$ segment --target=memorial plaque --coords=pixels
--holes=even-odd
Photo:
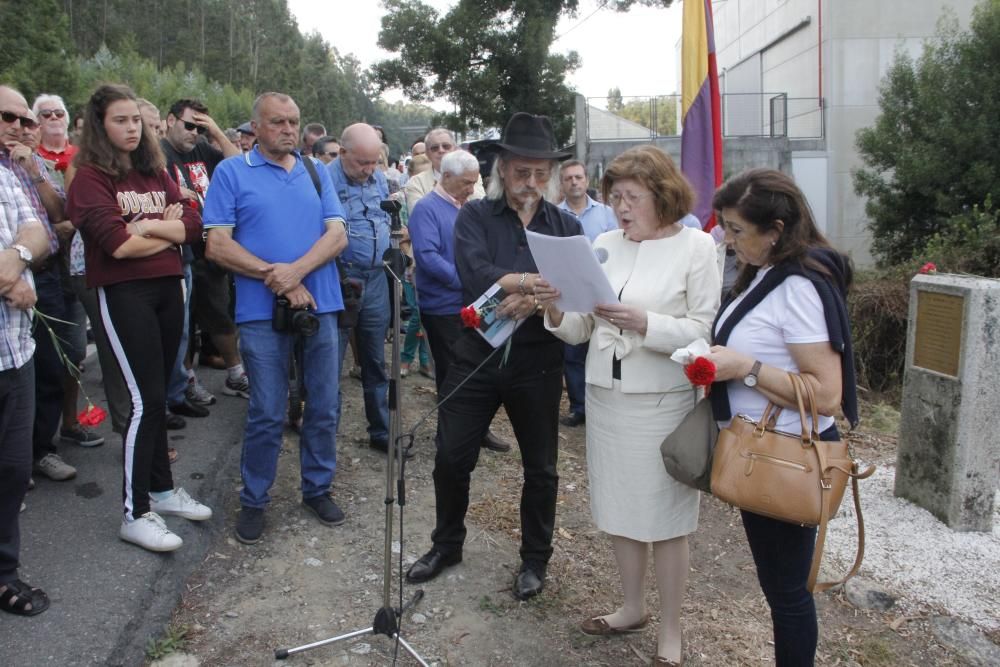
[[[914,337],[914,352],[913,365],[919,367],[954,377],[958,377],[963,326],[964,300],[962,296],[917,290],[917,313]]]

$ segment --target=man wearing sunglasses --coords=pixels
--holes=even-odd
[[[13,172],[33,209],[35,218],[42,222],[48,237],[48,256],[43,261],[32,255],[21,257],[33,270],[38,311],[48,315],[54,332],[59,339],[68,340],[72,335],[69,329],[74,318],[72,310],[75,300],[70,293],[64,291],[58,258],[60,247],[54,226],[64,218],[65,195],[61,188],[50,180],[47,170],[28,147],[21,143],[22,128],[37,124],[24,97],[12,88],[0,85],[0,165]],[[65,370],[62,357],[46,327],[36,324],[32,333],[35,343],[34,367],[35,405],[32,437],[33,445],[34,472],[56,481],[64,481],[76,477],[77,469],[61,460],[53,441],[60,425],[65,394],[64,382]],[[89,446],[101,444],[104,439],[79,429],[73,432],[66,431],[63,438]]]
[[[441,177],[441,161],[446,154],[457,149],[458,145],[454,134],[446,128],[438,127],[429,131],[425,137],[426,154],[431,161],[432,169],[417,175],[407,181],[405,188],[405,193],[407,208],[411,212],[419,200],[434,190]],[[481,178],[476,185],[470,200],[483,198],[485,194]]]
[[[57,172],[64,173],[71,162],[76,152],[76,147],[69,142],[68,130],[70,119],[65,103],[59,95],[43,94],[37,97],[32,106],[32,111],[39,123],[41,131],[40,144],[37,151],[42,158],[53,163]]]
[[[188,198],[202,210],[210,180],[216,167],[223,159],[241,154],[240,149],[230,141],[209,114],[206,106],[196,99],[180,99],[172,104],[166,118],[166,133],[160,144],[166,159],[168,172]],[[236,343],[236,327],[229,314],[230,297],[229,273],[204,257],[204,243],[199,241],[191,246],[184,246],[185,274],[189,287],[185,312],[188,317],[193,317],[203,333],[209,335],[225,361],[227,376],[222,391],[228,395],[249,398],[249,384]],[[209,415],[207,407],[217,400],[197,379],[187,356],[189,326],[184,327],[178,358],[168,385],[168,407],[172,413],[197,418]],[[207,136],[213,138],[223,150],[218,150],[206,141]]]

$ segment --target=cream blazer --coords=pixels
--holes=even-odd
[[[677,234],[667,238],[637,242],[627,240],[620,229],[606,232],[597,237],[593,247],[607,249],[608,257],[603,266],[610,283],[622,303],[639,306],[647,311],[647,334],[621,330],[591,313],[565,313],[560,327],[554,327],[546,314],[545,327],[568,344],[579,344],[589,340],[585,382],[604,388],[612,388],[612,357],[621,358],[621,392],[626,393],[660,393],[691,390],[681,365],[668,358],[674,351],[687,346],[697,339],[710,340],[710,328],[720,304],[721,286],[715,242],[710,235],[699,230],[685,227]]]

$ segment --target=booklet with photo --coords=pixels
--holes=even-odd
[[[524,321],[499,317],[497,309],[508,293],[497,283],[495,283],[470,305],[465,307],[462,312],[463,323],[467,326],[474,326],[478,332],[492,347],[496,348],[505,343],[516,330]]]

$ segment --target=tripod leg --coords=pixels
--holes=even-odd
[[[304,645],[289,649],[275,649],[275,658],[282,661],[292,655],[330,644],[355,638],[366,635],[374,634],[374,628],[369,628],[358,630],[342,635]]]

